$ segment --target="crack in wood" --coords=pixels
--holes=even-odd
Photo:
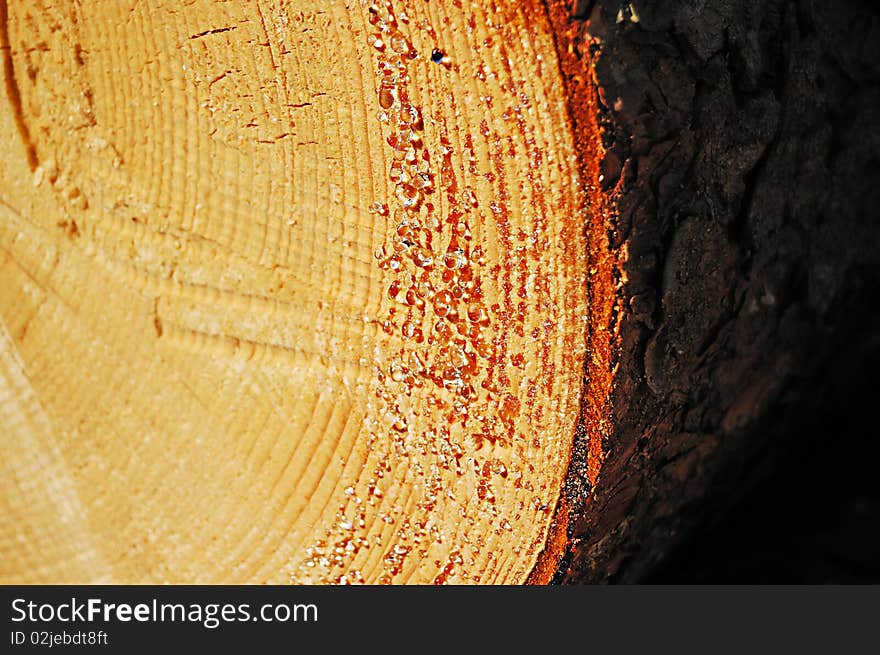
[[[31,137],[30,132],[24,117],[20,89],[16,80],[8,27],[8,9],[7,0],[0,0],[0,51],[2,55],[5,83],[7,97],[12,107],[13,117],[16,125],[25,147],[28,164],[31,171],[35,171],[39,163],[34,142]]]

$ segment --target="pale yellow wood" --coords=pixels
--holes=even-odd
[[[4,451],[0,484],[0,582],[522,582],[544,546],[569,459],[583,376],[586,270],[581,191],[552,37],[539,2],[410,2],[232,1],[20,0],[5,7],[3,73],[7,92],[0,108],[0,445]],[[405,130],[394,126],[406,104],[419,111]],[[413,149],[395,160],[394,132]],[[396,160],[409,178],[392,177]]]

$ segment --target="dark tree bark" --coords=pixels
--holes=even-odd
[[[880,9],[874,2],[769,1],[722,0],[618,3],[602,2],[549,3],[557,27],[564,71],[571,81],[593,61],[606,154],[602,162],[605,189],[616,194],[617,210],[609,247],[621,262],[620,310],[612,327],[620,335],[603,469],[593,488],[573,465],[569,478],[569,550],[555,578],[562,582],[637,581],[708,512],[722,509],[784,454],[791,442],[792,408],[803,407],[803,398],[820,403],[827,388],[846,375],[851,359],[877,348],[880,178]]]

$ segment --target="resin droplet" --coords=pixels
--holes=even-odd
[[[444,257],[444,263],[447,268],[454,269],[462,269],[467,263],[467,259],[464,253],[461,249],[456,249],[446,253]]]
[[[433,258],[427,250],[423,248],[416,248],[413,254],[413,262],[421,268],[430,268],[433,264]]]
[[[416,205],[420,196],[419,190],[411,184],[402,184],[397,188],[396,193],[398,199],[404,208],[409,208]]]
[[[441,291],[434,297],[434,309],[437,316],[442,317],[448,315],[452,307],[453,297],[448,291]]]
[[[489,320],[487,312],[481,305],[475,304],[471,304],[468,308],[468,320],[484,327],[489,325]]]
[[[389,109],[395,104],[395,92],[393,87],[385,85],[381,85],[379,91],[379,100],[380,106],[384,109]]]

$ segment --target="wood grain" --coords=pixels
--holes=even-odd
[[[548,17],[539,3],[343,2],[154,2],[95,0],[73,3],[29,0],[3,6],[2,25],[6,99],[0,110],[0,333],[0,437],[4,449],[0,573],[2,582],[279,582],[492,583],[525,581],[544,547],[569,461],[583,384],[587,324],[585,197]]]

